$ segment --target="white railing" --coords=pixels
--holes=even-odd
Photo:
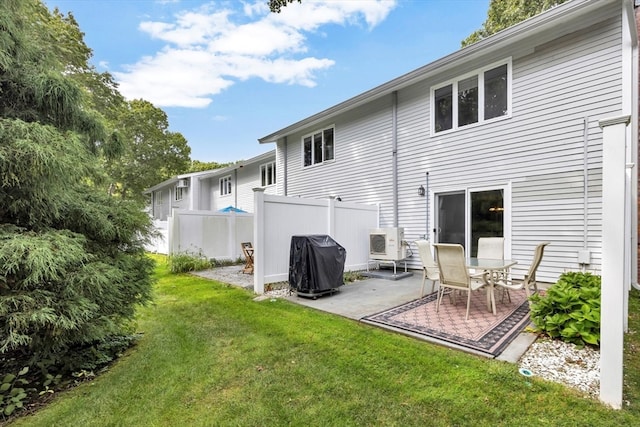
[[[369,230],[378,227],[379,209],[378,205],[367,205],[337,201],[333,199],[309,199],[265,194],[261,189],[254,189],[254,198],[255,218],[253,235],[254,253],[254,291],[260,294],[264,293],[264,284],[288,280],[290,247],[291,237],[295,235],[309,235],[316,234],[329,235],[346,249],[345,271],[365,270],[367,266]]]

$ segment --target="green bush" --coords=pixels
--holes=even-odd
[[[357,281],[362,280],[365,278],[360,271],[345,271],[343,275],[343,279],[345,283],[348,283]]]
[[[212,258],[211,260],[211,264],[213,268],[231,266],[235,265],[244,264],[246,259],[242,258],[230,259],[220,259]]]
[[[17,409],[22,409],[25,401],[28,396],[27,391],[24,387],[30,383],[23,376],[29,371],[29,367],[23,367],[17,374],[11,373],[3,374],[0,383],[0,415],[3,419],[7,416],[9,416]]]
[[[199,271],[209,269],[213,267],[213,263],[202,255],[185,252],[170,255],[167,259],[171,273],[182,273],[194,271]]]
[[[566,272],[561,275],[557,283],[550,287],[544,296],[538,294],[531,296],[531,317],[537,331],[556,339],[582,346],[586,345],[599,346],[600,342],[600,315],[601,293],[601,280],[600,276],[585,272]]]

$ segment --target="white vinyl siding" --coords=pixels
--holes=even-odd
[[[153,208],[153,218],[161,220],[166,220],[168,215],[170,215],[171,205],[170,192],[169,188],[165,188],[161,190],[154,191],[155,204]]]
[[[428,171],[432,188],[455,188],[467,186],[512,183],[512,257],[521,261],[516,271],[527,268],[536,243],[550,239],[554,243],[547,247],[539,275],[541,280],[554,281],[565,269],[579,269],[577,253],[584,245],[584,219],[583,215],[584,123],[586,117],[588,143],[587,158],[589,194],[587,244],[591,251],[591,263],[588,268],[596,271],[600,269],[601,211],[601,131],[598,126],[598,120],[620,114],[621,83],[620,21],[617,16],[585,31],[571,34],[513,62],[513,111],[511,119],[431,138],[425,146],[422,172]],[[402,150],[409,156],[416,156],[421,148],[415,144],[414,149]],[[415,161],[399,156],[402,163],[415,166]],[[418,186],[417,182],[404,190],[409,194]]]
[[[592,254],[589,270],[598,271],[600,267],[602,133],[597,121],[621,114],[622,78],[621,19],[612,7],[602,16],[604,8],[588,17],[590,23],[579,30],[561,27],[553,32],[566,31],[567,35],[553,40],[551,34],[544,34],[545,40],[533,39],[523,40],[472,58],[467,63],[434,72],[423,80],[397,91],[397,152],[393,153],[393,95],[389,94],[327,120],[335,125],[335,161],[321,168],[303,168],[301,138],[319,127],[287,135],[288,145],[278,144],[279,155],[286,151],[287,195],[320,198],[339,195],[345,201],[380,204],[380,226],[394,226],[393,156],[397,157],[397,175],[398,225],[404,227],[406,241],[415,240],[433,232],[433,198],[417,196],[418,186],[424,185],[432,197],[434,190],[505,188],[505,208],[510,210],[505,221],[512,235],[509,255],[521,262],[514,271],[521,272],[529,266],[535,244],[551,239],[539,271],[539,280],[554,281],[566,269],[580,269],[576,253],[584,247],[584,184],[583,180],[585,152],[584,123],[587,122],[588,217],[587,222],[587,245]],[[499,63],[504,58],[511,58],[511,103],[509,120],[489,120],[481,124],[464,126],[452,132],[433,133],[431,92],[434,87]],[[409,266],[419,267],[418,257],[413,257]],[[284,174],[285,167],[279,163],[278,172]]]
[[[340,196],[344,202],[375,203],[381,198],[388,199],[393,195],[392,180],[392,164],[390,155],[391,137],[390,97],[375,101],[353,111],[334,122],[335,160],[320,167],[303,167],[301,134],[289,136],[289,141],[297,141],[287,146],[288,175],[287,188],[288,195],[316,198],[326,198],[332,196]],[[381,218],[391,222],[392,206],[386,203],[381,206]]]

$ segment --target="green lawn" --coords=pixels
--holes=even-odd
[[[632,402],[620,411],[612,410],[561,385],[536,379],[527,380],[518,374],[516,365],[482,358],[416,340],[332,315],[319,312],[282,300],[255,302],[250,292],[190,275],[169,275],[165,263],[159,262],[155,305],[140,309],[139,330],[145,334],[140,343],[103,375],[68,392],[60,393],[52,404],[35,414],[15,421],[15,425],[42,426],[219,426],[457,426],[603,426],[640,425],[637,358],[626,360],[634,372],[626,378],[625,398]],[[629,358],[639,338],[629,333],[633,341],[626,344]],[[633,295],[634,314],[638,311],[638,294]],[[635,314],[630,327],[637,328],[639,322]]]

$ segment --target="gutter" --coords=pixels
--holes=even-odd
[[[288,197],[288,148],[287,150],[288,144],[288,138],[286,135],[284,138],[283,150],[281,150],[283,153],[283,177],[284,175],[283,182],[283,195]],[[277,177],[277,170],[276,175]]]
[[[264,137],[258,139],[258,143],[267,143],[277,141],[287,135],[329,119],[404,88],[431,76],[442,73],[462,62],[487,54],[493,49],[499,49],[506,45],[511,45],[522,39],[539,34],[543,35],[556,28],[561,28],[564,21],[576,19],[581,16],[588,16],[596,9],[607,6],[620,0],[573,0],[555,7],[545,12],[499,32],[485,39],[466,47],[363,93]]]

